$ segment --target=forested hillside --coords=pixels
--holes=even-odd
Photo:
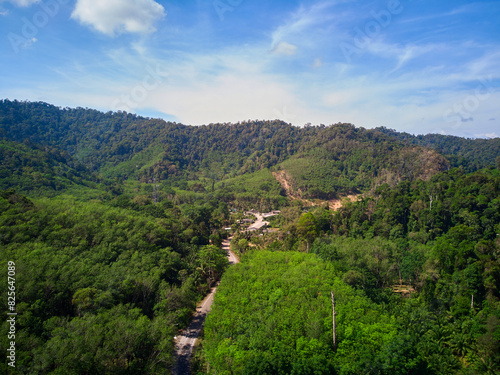
[[[49,104],[1,100],[0,109],[0,267],[5,270],[10,261],[16,265],[16,369],[1,361],[0,373],[25,374],[161,374],[170,373],[174,359],[174,337],[187,325],[196,305],[218,280],[222,279],[197,357],[195,372],[225,374],[499,374],[500,364],[500,139],[478,140],[433,135],[415,136],[384,129],[365,129],[342,123],[299,128],[277,120],[191,126],[128,114],[56,107]],[[280,210],[280,215],[269,218],[271,230],[247,232],[242,224],[247,209]],[[230,268],[220,243],[232,233],[232,246],[242,257],[242,263]],[[334,345],[331,292],[336,300],[337,331]],[[0,286],[0,297],[7,307],[8,283]],[[8,346],[7,335],[0,335],[1,348]],[[2,331],[7,332],[9,322],[2,321]]]
[[[74,162],[73,158],[66,153],[54,147],[51,148],[38,146],[10,141],[0,140],[0,189],[14,188],[33,195],[43,196],[52,195],[64,190],[81,185],[88,187],[92,187],[96,185],[97,178],[91,174],[89,170],[79,163]]]
[[[331,199],[344,195],[365,191],[383,183],[395,184],[404,180],[427,179],[434,174],[453,166],[464,165],[473,170],[494,164],[499,151],[499,140],[468,140],[457,138],[426,137],[426,142],[418,142],[422,138],[391,132],[384,128],[368,130],[347,124],[298,128],[279,121],[252,121],[234,124],[212,124],[198,127],[188,126],[156,119],[148,119],[125,113],[104,113],[84,108],[64,109],[40,102],[36,103],[2,100],[0,104],[0,139],[57,149],[105,178],[134,179],[146,182],[155,179],[182,186],[183,181],[197,181],[210,189],[216,182],[264,169],[285,170],[292,185],[304,198]],[[447,155],[448,159],[423,146],[433,148]]]
[[[311,366],[318,373],[331,373],[332,366],[338,374],[374,373],[379,374],[499,374],[500,365],[500,170],[491,168],[469,174],[458,168],[436,175],[428,181],[402,182],[396,186],[382,185],[371,195],[356,202],[347,203],[335,213],[322,206],[305,213],[295,206],[283,209],[281,215],[273,221],[279,231],[255,237],[247,233],[236,235],[236,244],[244,238],[262,251],[285,252],[292,260],[297,251],[312,253],[324,262],[323,267],[331,267],[330,275],[334,275],[362,295],[369,297],[376,306],[391,317],[386,328],[382,328],[383,318],[377,318],[379,325],[350,328],[360,319],[339,321],[339,346],[337,350],[316,332],[328,333],[328,287],[335,293],[341,293],[342,286],[331,287],[330,276],[310,276],[304,269],[292,278],[293,292],[315,301],[299,301],[282,293],[282,304],[276,305],[273,298],[282,280],[281,275],[288,275],[298,264],[269,254],[265,272],[247,246],[239,251],[250,251],[248,270],[241,270],[248,281],[233,282],[235,269],[229,273],[227,284],[221,284],[221,295],[216,297],[214,312],[227,307],[227,303],[237,305],[229,318],[211,317],[205,345],[207,360],[216,372],[251,373],[248,368],[273,369],[285,362],[289,373],[297,366],[301,369],[292,373],[312,373]],[[263,343],[274,349],[265,349],[267,357],[257,355],[260,346],[252,341],[246,342],[247,335],[257,329],[252,321],[259,310],[264,311],[263,321],[283,323],[272,327],[276,335],[288,335],[286,340],[279,340],[282,346],[267,343],[268,327],[262,328]],[[294,325],[286,321],[289,311],[300,316],[296,310],[320,300],[324,315],[312,322],[321,322],[318,332],[305,315],[298,318]],[[307,342],[318,339],[318,353],[326,353],[316,365],[311,355],[305,363],[297,351],[300,343]],[[274,274],[273,281],[254,279],[267,272]],[[346,366],[342,359],[345,354],[357,357]],[[323,285],[325,290],[308,293],[312,285]],[[337,304],[349,309],[352,299]],[[311,281],[294,283],[302,277],[310,277]],[[373,345],[378,345],[373,353],[364,353]],[[219,361],[215,352],[225,356],[224,363]],[[344,341],[353,346],[346,350],[341,346]],[[246,286],[247,282],[257,283],[261,287]],[[276,289],[268,286],[277,283]]]
[[[470,172],[489,166],[500,164],[500,138],[488,139],[467,139],[454,136],[437,134],[430,134],[414,136],[407,133],[400,133],[390,129],[384,128],[377,128],[377,130],[393,136],[396,139],[412,144],[431,148],[446,156],[450,161],[453,167],[463,166]]]

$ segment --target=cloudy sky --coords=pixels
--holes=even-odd
[[[260,119],[280,119],[298,126],[347,122],[367,128],[383,126],[416,134],[437,133],[473,137],[499,137],[500,130],[500,1],[424,0],[334,0],[330,1],[256,0],[0,0],[0,98],[48,102],[63,107],[87,107],[107,111],[122,110],[192,125]]]

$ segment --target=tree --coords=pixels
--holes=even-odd
[[[315,217],[312,213],[304,213],[300,218],[297,224],[297,232],[298,236],[306,240],[307,245],[306,252],[310,252],[309,251],[310,246],[318,234],[317,225],[317,221]]]
[[[213,245],[208,245],[201,248],[198,254],[198,265],[197,269],[201,277],[207,284],[209,288],[219,279],[222,273],[229,263],[228,262],[227,256],[222,249]]]

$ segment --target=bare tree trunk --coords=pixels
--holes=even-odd
[[[333,334],[333,345],[335,351],[336,349],[336,332],[335,315],[336,315],[335,310],[335,304],[333,290],[331,293],[332,305],[333,314],[332,312],[333,326],[332,330]]]

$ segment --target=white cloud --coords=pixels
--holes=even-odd
[[[474,136],[477,138],[499,138],[499,135],[497,133],[493,132],[491,133],[485,133],[475,134]]]
[[[488,99],[483,88],[480,93],[486,97],[466,118],[474,116],[475,122],[461,122],[454,110],[456,104],[462,104],[482,82],[477,81],[476,85],[460,85],[473,78],[470,71],[477,72],[483,61],[491,61],[484,56],[456,68],[431,67],[407,72],[401,69],[397,75],[388,75],[384,72],[364,71],[330,61],[320,69],[310,69],[290,74],[280,66],[275,68],[275,56],[268,54],[267,40],[260,45],[231,47],[211,53],[175,52],[175,58],[138,53],[148,45],[134,45],[133,51],[122,49],[108,51],[106,62],[111,60],[113,69],[108,69],[110,76],[99,75],[80,78],[80,102],[69,105],[88,105],[107,110],[124,109],[139,113],[147,109],[169,114],[182,123],[196,125],[214,122],[235,122],[250,119],[271,119],[280,118],[295,125],[346,122],[365,127],[386,126],[413,133],[442,132],[472,137],[476,133],[493,134],[498,126],[488,119],[499,117],[497,106],[500,96],[492,86]],[[114,102],[124,96],[132,97],[132,105],[114,106]],[[157,80],[150,79],[151,71],[147,66],[165,73]],[[68,72],[69,77],[81,77],[88,68],[82,64],[83,72]],[[81,86],[81,82],[100,82],[99,88],[94,85]],[[405,50],[402,46],[389,56],[395,57]],[[51,100],[57,104],[65,102]],[[312,64],[309,56],[307,64]],[[477,124],[482,124],[480,132]]]
[[[157,64],[168,71],[168,77],[152,91],[147,93],[147,99],[134,103],[133,111],[139,111],[148,108],[174,116],[182,123],[196,125],[219,122],[236,122],[249,119],[273,119],[279,117],[276,112],[288,107],[290,111],[283,111],[292,120],[292,115],[301,108],[300,101],[294,97],[291,85],[275,76],[264,72],[267,61],[273,60],[270,56],[265,54],[265,46],[258,48],[238,47],[218,52],[212,55],[186,54],[177,54],[178,60],[174,62],[161,59],[147,62],[153,66]],[[122,82],[122,87],[113,86],[117,90],[114,98],[120,98],[124,94],[128,95],[133,87],[141,84],[144,77],[136,72],[129,75],[136,75],[127,82]],[[125,50],[112,58],[135,65]]]
[[[301,50],[302,54],[324,52],[326,43],[331,46],[332,39],[338,38],[339,34],[338,25],[339,20],[343,19],[343,14],[334,11],[336,4],[351,0],[322,0],[306,6],[302,5],[295,11],[287,15],[281,23],[273,29],[270,35],[271,41],[271,49],[274,51],[279,48],[278,52],[288,52],[289,55],[296,52],[284,47],[289,44]]]
[[[297,49],[297,46],[291,44],[286,42],[279,42],[272,50],[272,52],[279,55],[283,55],[290,56],[295,54]]]
[[[186,88],[177,85],[169,86],[168,84],[151,97],[148,104],[160,109],[163,113],[169,113],[179,118],[181,122],[195,125],[219,122],[235,122],[250,119],[269,119],[276,118],[276,109],[286,107],[297,109],[298,103],[285,85],[263,76],[255,77],[250,76],[244,77],[232,74],[227,74],[217,78],[209,84],[202,83]]]
[[[165,10],[163,6],[152,0],[102,0],[98,1],[92,0],[77,0],[76,5],[71,17],[81,23],[92,27],[98,31],[110,36],[123,33],[149,33],[156,31],[154,23],[165,16]]]

